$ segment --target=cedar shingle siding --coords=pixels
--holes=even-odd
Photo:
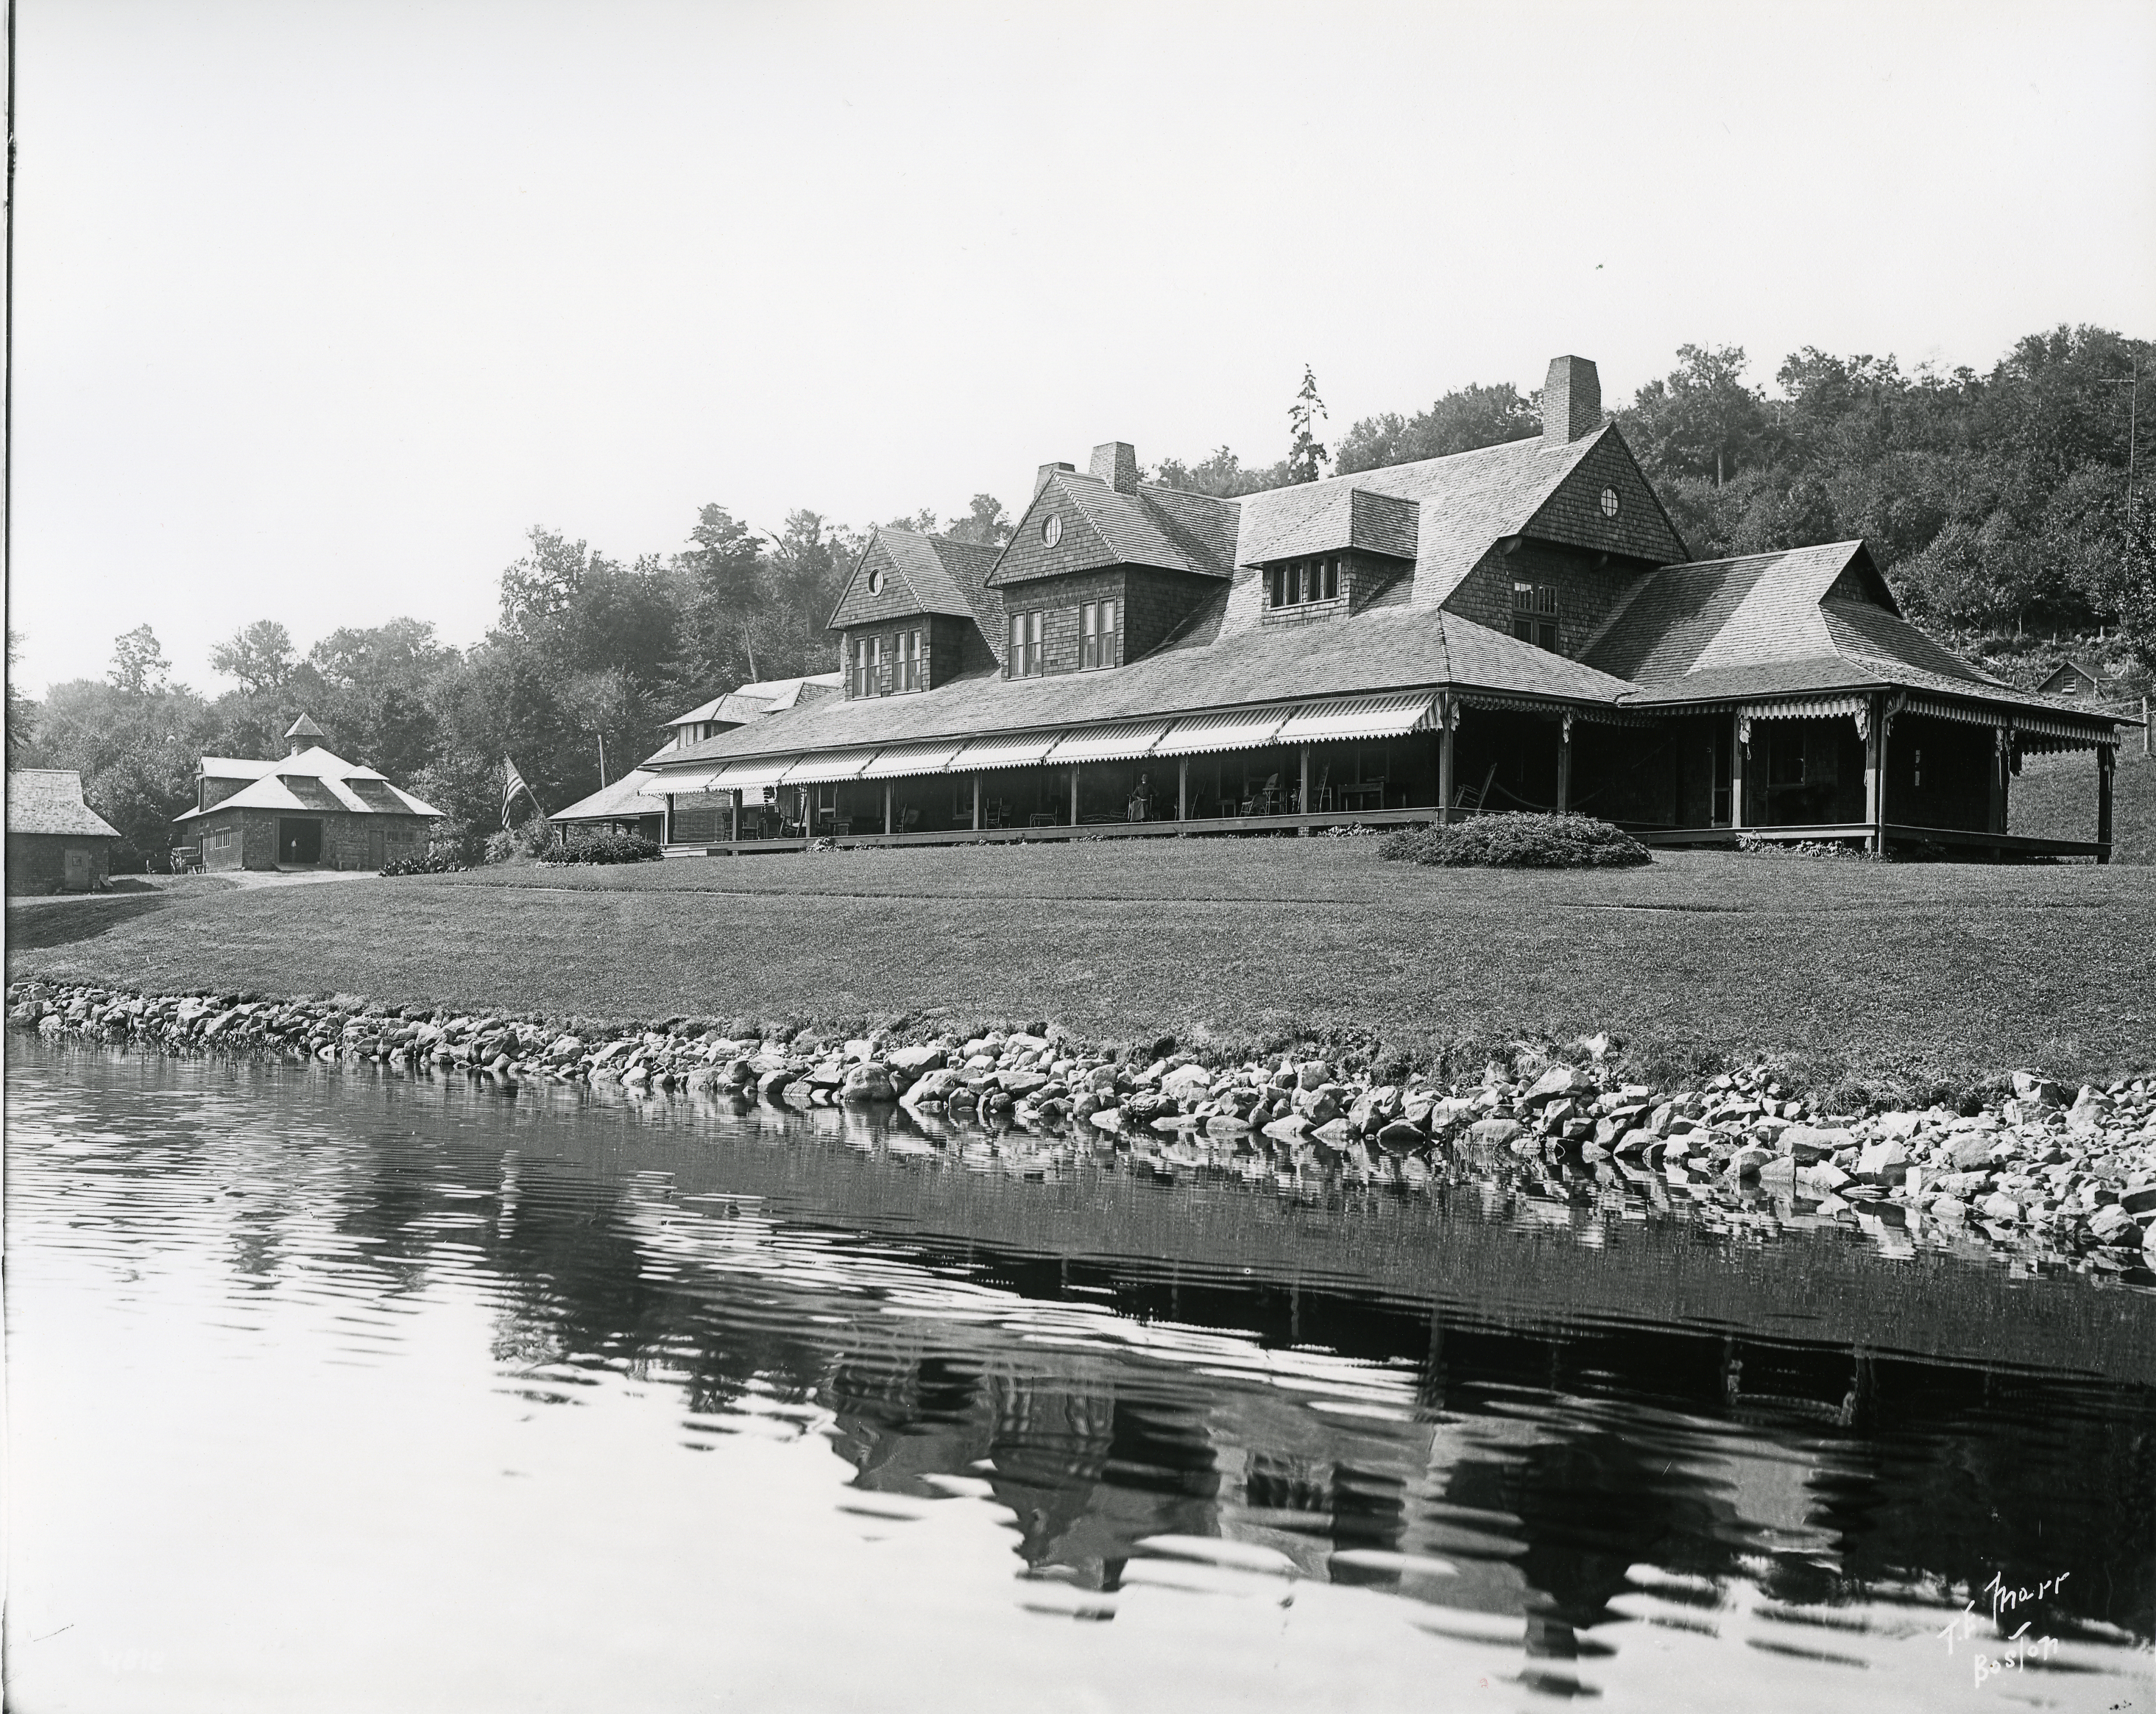
[[[1369,734],[1311,739],[1312,813],[1435,807],[1439,730],[1452,732],[1456,788],[1492,807],[1567,804],[1652,826],[1703,829],[1784,811],[1840,826],[1872,814],[1871,721],[1887,733],[1885,817],[1928,816],[1935,826],[2001,833],[2006,757],[2025,745],[2115,744],[2118,729],[2080,703],[2011,690],[1910,625],[1861,542],[1696,563],[1601,402],[1593,364],[1568,357],[1553,363],[1541,436],[1229,500],[1147,484],[1127,443],[1103,442],[1084,468],[1042,465],[1033,497],[1001,551],[901,530],[875,531],[831,617],[846,651],[848,696],[773,715],[649,762],[662,777],[724,761],[859,753],[865,769],[883,746],[945,744],[1034,733],[1036,764],[995,773],[996,812],[1069,819],[1074,785],[1081,820],[1116,819],[1124,787],[1152,768],[1156,819],[1163,780],[1181,779],[1215,814],[1295,788],[1306,757],[1262,722],[1322,702],[1298,731]],[[967,829],[974,781],[908,753],[899,829]],[[923,631],[925,689],[864,704],[851,684],[858,641]],[[1188,728],[1153,754],[1056,764],[1049,744],[1075,728],[1141,720]],[[1081,605],[1116,601],[1115,646],[1098,670],[1080,671]],[[1270,605],[1273,568],[1335,569],[1337,596]],[[1040,672],[1005,673],[1011,616],[1041,618]],[[803,814],[834,803],[858,832],[865,815],[844,779],[820,783]],[[1204,747],[1237,730],[1255,732],[1234,754]],[[1515,635],[1516,586],[1525,587],[1527,634]],[[1375,697],[1389,713],[1334,707],[1351,697]]]

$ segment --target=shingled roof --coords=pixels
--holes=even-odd
[[[377,770],[346,761],[317,745],[293,756],[270,759],[202,757],[198,772],[205,779],[245,779],[252,783],[204,809],[189,810],[173,820],[185,821],[230,809],[244,809],[410,815],[437,818],[442,812],[391,784]]]
[[[121,834],[85,805],[80,771],[69,769],[18,769],[6,775],[6,831],[10,833],[120,838]]]
[[[1050,470],[987,580],[987,588],[998,590],[1015,583],[1120,565],[1146,567],[1224,579],[1233,571],[1236,502],[1141,482],[1126,491],[1098,476],[1078,471]],[[1062,519],[1062,535],[1051,544],[1040,533],[1050,514]]]
[[[1847,541],[1799,549],[1666,567],[1644,576],[1584,653],[1588,663],[1639,686],[1623,699],[1633,706],[1743,700],[1826,691],[1893,687],[1946,693],[1984,703],[2087,714],[2086,703],[2012,688],[1959,658],[1901,615],[1890,589],[1861,541]]]
[[[974,673],[927,694],[831,701],[779,715],[653,759],[661,775],[696,763],[1053,728],[1390,690],[1445,687],[1551,701],[1614,704],[1631,686],[1586,666],[1450,614],[1394,609],[1325,625],[1257,630],[1208,647],[1168,651],[1112,672],[1066,674],[1012,681],[992,672]]]
[[[826,627],[836,629],[919,615],[939,615],[978,620],[980,605],[976,596],[986,583],[1000,549],[886,525],[874,529]]]
[[[833,672],[777,680],[750,682],[725,692],[666,723],[670,727],[721,721],[743,723],[772,712],[835,692],[841,686],[840,674]]]
[[[658,813],[658,807],[650,797],[640,795],[642,786],[654,776],[648,768],[636,768],[593,794],[547,816],[553,822],[597,820],[629,819]]]

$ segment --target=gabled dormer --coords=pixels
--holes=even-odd
[[[1040,466],[1033,497],[988,581],[1004,608],[1004,665],[1007,676],[1026,677],[1112,668],[1149,653],[1214,595],[1230,576],[1235,532],[1234,502],[1141,483],[1135,450],[1128,442],[1108,442],[1096,448],[1086,473],[1060,461]]]
[[[1560,473],[1542,487],[1441,603],[1445,609],[1552,651],[1578,658],[1645,578],[1658,567],[1685,562],[1690,553],[1615,425],[1604,420],[1595,365],[1583,358],[1553,358],[1543,392],[1544,426],[1537,457],[1558,460]]]
[[[990,640],[1000,615],[999,604],[985,592],[998,554],[993,548],[890,527],[874,529],[826,627],[841,633],[841,677],[847,698],[906,694],[932,689],[995,661]]]

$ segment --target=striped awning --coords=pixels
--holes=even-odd
[[[717,769],[707,768],[656,775],[637,788],[637,795],[662,798],[678,794],[693,793],[707,790],[716,777]]]
[[[1434,692],[1422,692],[1337,698],[1303,705],[1289,718],[1276,736],[1280,743],[1304,743],[1345,739],[1391,738],[1427,728],[1433,723]]]
[[[1170,721],[1164,720],[1116,723],[1074,729],[1063,734],[1045,759],[1051,764],[1101,762],[1134,759],[1148,754],[1169,728]]]
[[[942,772],[963,744],[958,739],[940,739],[882,748],[862,770],[860,777],[869,780],[897,778]]]
[[[2060,747],[2091,746],[2117,743],[2116,728],[2107,723],[2099,726],[2046,713],[1989,705],[1955,703],[1912,697],[1907,700],[1903,712],[1954,722],[2010,728],[2017,733],[2062,741]]]
[[[711,782],[712,788],[730,790],[756,789],[777,785],[799,758],[791,754],[782,757],[747,758],[732,763],[722,769]]]
[[[821,783],[858,779],[879,751],[876,746],[805,754],[785,774],[782,783],[791,785]]]
[[[947,763],[947,771],[955,772],[1023,767],[1039,764],[1064,733],[1059,730],[1028,733],[991,735],[971,740]]]
[[[1742,716],[1753,720],[1826,718],[1859,715],[1868,712],[1869,700],[1866,695],[1857,694],[1816,698],[1779,698],[1740,703],[1738,710]]]
[[[1181,755],[1261,748],[1271,744],[1293,710],[1290,706],[1197,716],[1178,721],[1154,748],[1153,754]]]

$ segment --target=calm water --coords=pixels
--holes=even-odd
[[[141,1058],[11,1040],[8,1074],[11,1709],[1502,1708],[1589,1696],[1613,1707],[2151,1707],[2156,1565],[2156,1299],[1896,1248],[1892,1236],[1706,1217],[1661,1196],[1522,1177],[1399,1194],[1260,1172],[1163,1177],[1026,1143],[492,1085]],[[2029,1665],[1978,1681],[1977,1657],[2002,1653],[1984,1583],[2030,1589]]]

